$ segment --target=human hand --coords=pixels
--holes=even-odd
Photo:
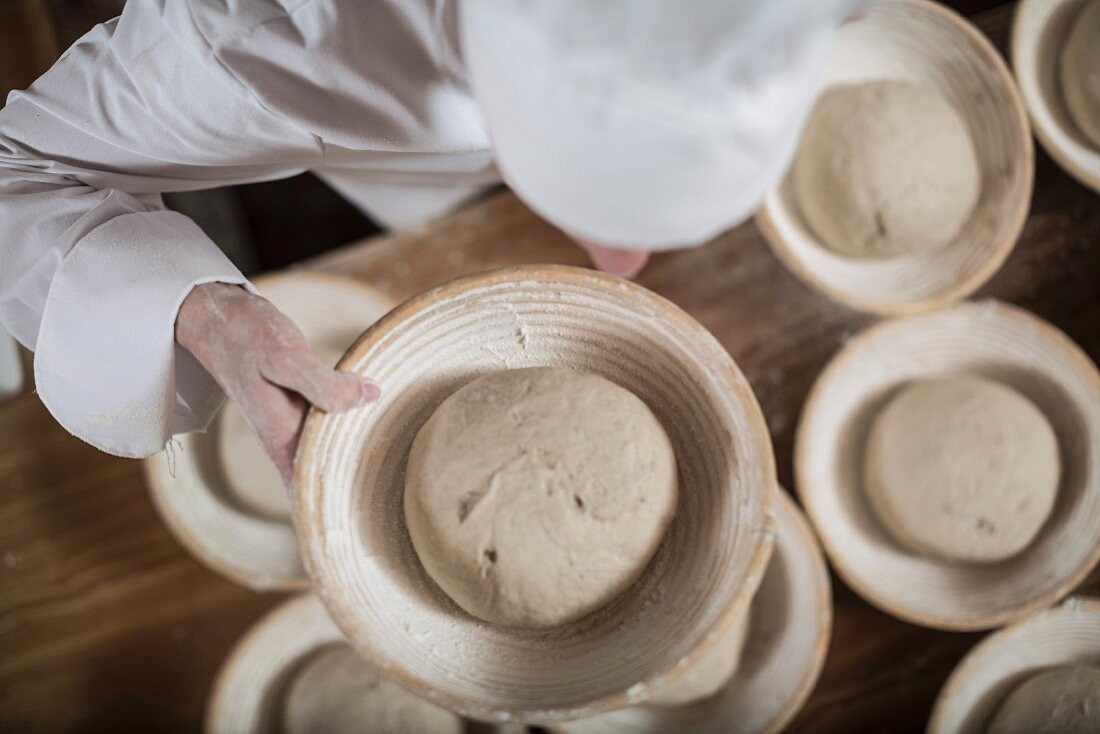
[[[598,269],[625,278],[632,278],[640,272],[648,261],[650,252],[641,250],[622,249],[604,245],[579,237],[573,237],[579,246],[587,252],[593,263]]]
[[[352,373],[336,371],[320,362],[297,327],[269,301],[235,285],[211,283],[196,286],[185,299],[178,312],[175,331],[177,342],[194,355],[242,411],[267,454],[278,469],[287,487],[291,485],[294,458],[302,425],[310,404],[329,412],[342,412],[376,399],[380,388],[371,380]]]

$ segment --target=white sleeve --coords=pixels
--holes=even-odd
[[[172,434],[204,428],[224,398],[214,381],[174,339],[174,323],[180,303],[196,284],[214,281],[246,284],[246,280],[192,220],[164,208],[160,193],[283,177],[308,169],[322,155],[317,138],[273,115],[224,80],[165,26],[153,3],[132,0],[121,18],[96,28],[66,52],[59,62],[26,92],[12,92],[0,114],[0,321],[22,344],[35,351],[34,375],[39,396],[57,420],[71,433],[101,449],[120,456],[141,457],[160,451]]]

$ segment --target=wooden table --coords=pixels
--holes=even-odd
[[[283,597],[244,590],[212,574],[186,554],[162,526],[149,500],[138,463],[104,455],[66,434],[31,393],[0,408],[0,732],[197,732],[211,681],[226,652],[251,623]],[[782,482],[790,486],[792,437],[802,402],[818,370],[846,339],[871,320],[826,300],[786,273],[749,222],[704,247],[655,257],[638,281],[687,309],[726,346],[754,386],[773,434]],[[836,621],[829,657],[818,687],[791,730],[811,732],[921,732],[935,695],[954,665],[981,635],[932,632],[900,622],[874,610],[834,578]],[[578,250],[509,194],[499,194],[421,232],[360,243],[308,265],[314,269],[359,277],[399,300],[464,273],[528,261],[585,264]],[[1100,360],[1100,199],[1067,177],[1040,152],[1032,211],[1017,251],[982,294],[1020,304],[1059,325],[1096,360]],[[1006,37],[1010,12],[1003,8],[982,16],[979,24],[1001,45]],[[1079,591],[1100,594],[1100,575],[1094,573]]]

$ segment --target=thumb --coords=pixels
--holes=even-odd
[[[308,394],[303,392],[304,397],[316,406],[328,412],[343,412],[376,400],[380,395],[380,388],[376,383],[368,378],[352,372],[345,372],[320,366],[317,374],[311,382],[313,387]]]
[[[355,373],[335,370],[322,363],[309,351],[303,355],[299,355],[287,369],[274,372],[267,376],[282,386],[298,393],[310,403],[328,412],[343,412],[377,399],[381,393],[378,385],[368,378]]]
[[[310,403],[328,412],[343,412],[377,399],[380,394],[380,388],[370,379],[355,373],[335,370],[322,363],[301,338],[299,344],[276,350],[263,361],[260,374],[273,383],[298,393]]]
[[[637,275],[647,263],[649,258],[649,252],[642,250],[621,249],[582,241],[580,245],[589,255],[596,267],[603,271],[626,278],[631,278]]]

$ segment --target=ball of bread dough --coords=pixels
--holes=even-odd
[[[887,258],[936,250],[952,241],[965,225],[979,200],[980,168],[966,123],[946,99],[931,89],[899,81],[878,81],[830,87],[822,94],[812,112],[792,171],[795,196],[807,223],[825,247],[841,255],[858,258]]]
[[[340,644],[322,649],[307,659],[289,682],[283,701],[282,720],[285,734],[453,734],[461,734],[464,722],[455,714],[417,697],[381,676],[346,645]]]
[[[1073,122],[1095,147],[1100,148],[1100,0],[1092,0],[1074,18],[1061,58],[1061,81],[1064,99]]]
[[[649,700],[649,704],[661,706],[675,706],[686,705],[713,696],[723,689],[737,671],[749,626],[750,614],[745,614],[732,625],[713,648],[704,654],[696,665],[657,691]]]
[[[220,412],[217,443],[223,472],[229,491],[242,509],[252,514],[280,521],[289,521],[291,514],[291,505],[279,471],[267,455],[246,421],[243,413],[235,403],[227,402]]]
[[[473,616],[506,626],[547,627],[575,620],[605,605],[637,580],[657,548],[674,513],[677,499],[677,471],[672,446],[663,428],[648,407],[632,393],[597,375],[559,368],[533,368],[492,373],[467,384],[444,401],[417,434],[409,456],[405,488],[405,517],[414,547],[427,572],[454,601]]]
[[[865,487],[871,504],[883,525],[899,542],[917,552],[954,561],[971,562],[994,562],[1014,556],[1034,539],[1052,509],[1060,477],[1060,460],[1057,440],[1051,425],[1037,407],[1011,388],[978,376],[957,376],[917,381],[898,391],[873,422],[865,452]]]
[[[1014,689],[1002,703],[987,729],[987,734],[1095,734],[1100,731],[1100,667],[1080,666],[1050,670],[1030,678]]]

